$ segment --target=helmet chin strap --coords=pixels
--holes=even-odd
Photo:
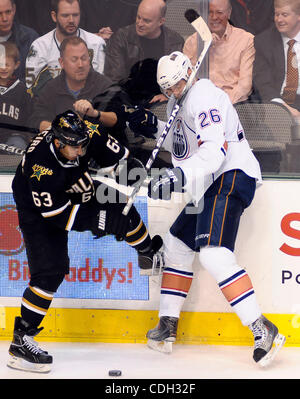
[[[173,92],[171,95],[168,95],[168,89],[163,89],[161,86],[160,88],[162,93],[169,99],[173,96],[175,97]],[[175,98],[178,99],[179,99],[187,92],[186,88],[186,85],[185,85],[179,97]],[[186,83],[187,85],[187,79],[183,78],[182,78]]]

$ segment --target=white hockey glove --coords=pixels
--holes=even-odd
[[[172,169],[166,169],[161,173],[153,178],[150,182],[148,186],[148,196],[153,199],[158,199],[171,200],[171,192],[185,192],[184,186],[186,183],[186,179],[184,173],[180,167],[177,167]]]

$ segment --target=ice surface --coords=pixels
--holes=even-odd
[[[40,342],[41,349],[48,351],[54,358],[53,366],[51,372],[47,374],[39,374],[13,370],[7,367],[8,349],[10,342],[6,341],[0,341],[0,379],[105,379],[117,381],[124,379],[144,379],[156,381],[160,379],[277,379],[298,379],[300,375],[300,347],[283,347],[270,367],[263,369],[252,360],[252,347],[242,346],[183,345],[175,344],[171,355],[153,351],[143,344],[82,343],[66,343]],[[109,377],[108,372],[113,369],[122,370],[122,377]]]

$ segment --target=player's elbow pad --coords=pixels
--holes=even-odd
[[[190,193],[193,197],[197,197],[199,199],[203,196],[204,192],[204,185],[203,185],[205,177],[214,173],[220,168],[224,160],[226,155],[221,149],[217,147],[216,143],[212,142],[206,142],[201,145],[201,149],[195,154],[191,157],[185,160],[183,165],[180,165],[185,175],[187,180],[186,191]]]
[[[216,172],[220,168],[222,164],[225,159],[226,153],[223,147],[218,145],[214,142],[207,141],[202,143],[197,153],[195,154],[185,162],[185,166],[194,169],[196,164],[198,169],[202,169],[203,175],[208,175]]]

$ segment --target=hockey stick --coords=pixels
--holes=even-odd
[[[185,16],[199,34],[204,43],[203,49],[193,70],[187,82],[184,90],[180,99],[178,99],[175,103],[169,119],[166,124],[164,129],[157,141],[156,145],[151,154],[145,166],[145,170],[147,174],[148,173],[158,154],[167,136],[180,109],[180,106],[185,96],[189,89],[192,85],[197,73],[210,46],[212,40],[212,36],[210,31],[207,25],[200,15],[199,17],[197,12],[193,10],[189,15],[186,11]],[[143,181],[136,185],[128,199],[127,203],[124,208],[122,213],[126,216],[131,208],[138,193],[144,181]],[[198,16],[196,19],[192,21],[194,15]]]
[[[27,132],[35,134],[37,134],[41,131],[39,129],[28,127],[11,124],[5,123],[0,122],[0,128],[1,128],[18,131]]]
[[[25,150],[19,148],[14,146],[3,143],[0,143],[0,150],[4,151],[13,155],[23,155],[25,152]]]

